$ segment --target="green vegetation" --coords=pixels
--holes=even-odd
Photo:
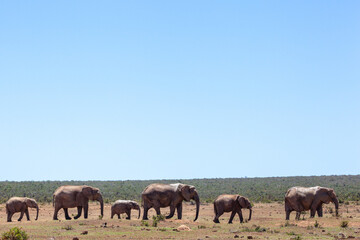
[[[153,220],[152,227],[157,227],[159,222],[162,221],[166,220],[165,219],[165,216],[161,214],[159,215],[157,215],[153,216]]]
[[[51,202],[53,193],[57,187],[64,185],[80,185],[85,184],[100,188],[105,202],[112,202],[118,199],[130,199],[140,201],[141,193],[146,186],[154,182],[165,183],[173,183],[180,182],[193,185],[197,188],[201,201],[210,203],[219,195],[224,193],[233,194],[240,194],[247,197],[254,202],[264,202],[283,201],[287,189],[293,186],[303,186],[307,187],[316,185],[333,188],[338,196],[340,203],[351,201],[360,201],[360,175],[343,175],[339,176],[320,176],[298,177],[282,177],[260,178],[234,178],[175,180],[138,180],[116,181],[38,181],[14,182],[6,181],[0,182],[0,203],[5,203],[11,196],[25,196],[34,198],[39,202]]]
[[[12,228],[8,231],[3,233],[1,239],[4,240],[27,240],[28,238],[28,236],[25,231],[24,232],[21,228],[15,227],[13,228]]]
[[[340,223],[340,227],[343,228],[347,228],[349,223],[348,221],[343,221]]]

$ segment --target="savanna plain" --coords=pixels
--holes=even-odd
[[[226,213],[220,217],[220,224],[213,223],[214,212],[212,203],[201,203],[198,221],[193,222],[195,215],[195,205],[188,203],[184,203],[183,220],[177,220],[176,215],[171,219],[156,221],[151,218],[156,214],[152,208],[149,212],[149,221],[138,219],[138,211],[132,210],[131,220],[125,220],[126,215],[121,215],[122,219],[110,218],[111,203],[105,204],[103,218],[99,217],[100,208],[97,202],[91,202],[88,219],[81,218],[66,221],[62,209],[59,213],[59,221],[52,220],[53,206],[49,203],[40,204],[39,220],[35,222],[36,210],[29,209],[31,221],[26,221],[25,215],[21,223],[17,221],[19,213],[15,214],[11,223],[6,222],[5,204],[0,204],[0,232],[2,233],[14,227],[21,227],[28,234],[30,239],[51,239],[55,240],[66,239],[238,239],[360,239],[360,203],[356,201],[345,202],[340,205],[338,218],[334,214],[334,207],[331,203],[324,206],[324,216],[320,218],[310,218],[309,212],[302,214],[300,220],[294,220],[296,212],[292,212],[289,221],[285,221],[284,203],[279,201],[271,203],[253,203],[253,215],[251,221],[240,223],[237,215],[231,224],[227,224],[231,213]],[[69,215],[76,216],[76,209],[69,209]],[[246,220],[249,213],[247,209],[243,209],[243,215]],[[162,208],[162,214],[167,215],[169,212],[169,208]]]

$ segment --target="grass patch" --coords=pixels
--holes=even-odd
[[[13,228],[12,228],[8,231],[3,233],[2,236],[1,240],[25,240],[29,239],[28,235],[26,233],[22,228],[15,227]]]

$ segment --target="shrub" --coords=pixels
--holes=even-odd
[[[343,221],[340,223],[340,227],[345,228],[349,227],[348,226],[348,223],[350,222],[347,221]]]
[[[143,226],[148,227],[149,225],[148,221],[142,220],[141,221],[141,226]]]
[[[314,224],[315,229],[316,228],[319,228],[320,226],[320,225],[317,220],[316,220]]]
[[[68,231],[71,230],[73,230],[73,227],[71,225],[67,225],[64,227],[61,228],[64,229]]]
[[[161,214],[159,215],[153,216],[153,221],[152,225],[153,227],[157,227],[157,226],[160,221],[164,221],[165,220],[165,216]]]
[[[29,238],[25,231],[22,230],[22,228],[14,227],[15,228],[11,228],[8,232],[4,232],[2,235],[2,240],[27,240]]]

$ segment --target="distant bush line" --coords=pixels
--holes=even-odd
[[[283,177],[255,178],[232,178],[171,180],[138,180],[116,181],[25,181],[21,182],[5,181],[0,182],[0,203],[5,203],[11,196],[24,196],[34,198],[39,202],[52,202],[52,195],[56,188],[63,185],[80,185],[85,184],[100,188],[105,202],[112,202],[118,199],[128,199],[140,201],[141,197],[141,193],[146,186],[152,183],[174,183],[179,182],[194,185],[198,191],[200,198],[202,202],[211,202],[219,195],[224,193],[233,194],[239,194],[247,197],[253,202],[266,202],[283,201],[287,189],[293,186],[321,186],[333,188],[338,196],[340,202],[349,201],[360,201],[360,175],[335,175],[333,176]]]

